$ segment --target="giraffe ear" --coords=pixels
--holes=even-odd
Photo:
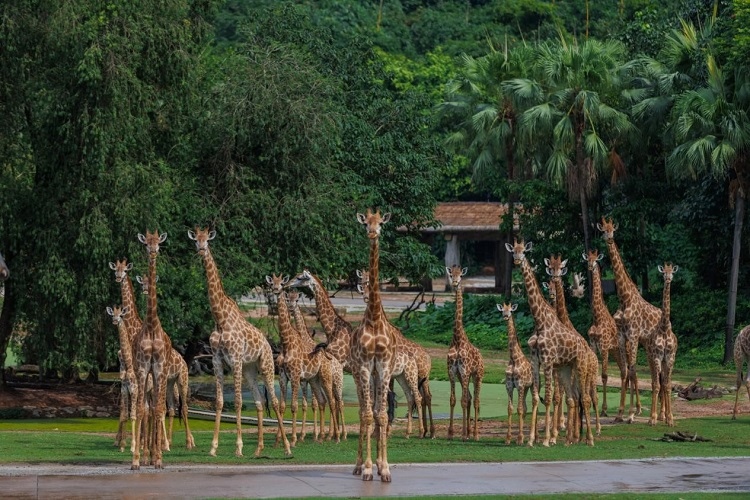
[[[604,254],[602,253],[603,254],[599,254],[597,258],[597,261],[601,261],[604,257]]]
[[[449,277],[450,277],[451,273],[451,268],[449,267],[445,267],[446,272]]]
[[[462,270],[461,275],[462,276],[466,275],[468,271],[468,267],[464,267]]]
[[[132,270],[133,266],[132,262],[128,264],[125,268],[126,271],[128,271]]]
[[[361,284],[357,284],[357,291],[362,295],[364,295],[364,289],[362,285]]]
[[[561,276],[563,276],[567,274],[568,270],[568,268],[567,267],[563,267],[561,270]]]
[[[142,233],[138,233],[137,236],[138,240],[142,243],[144,244],[146,243],[146,239],[144,235]]]
[[[528,252],[532,250],[533,246],[532,242],[527,242],[524,248],[525,253],[526,252]]]
[[[267,275],[266,276],[266,282],[270,285],[274,284],[273,283],[273,281],[271,277]]]
[[[549,285],[548,282],[542,282],[542,286],[544,290],[548,290],[549,289]]]
[[[618,229],[619,225],[620,224],[613,224],[613,231],[616,231]]]
[[[511,311],[514,312],[517,310],[518,305],[519,304],[515,303],[511,306]]]
[[[113,316],[113,310],[110,306],[106,307],[106,311],[108,315]]]
[[[563,261],[562,260],[561,267],[563,267],[563,268],[567,266],[568,259],[567,259]]]
[[[192,230],[188,230],[187,234],[188,234],[189,239],[195,241],[196,237],[195,234]]]
[[[663,274],[664,272],[664,267],[662,265],[658,265],[657,268],[659,272]]]
[[[582,260],[587,262],[588,261],[588,257],[586,253],[584,252],[582,252]]]
[[[111,270],[116,270],[116,266],[113,262],[109,262],[109,266]]]
[[[509,243],[505,243],[505,247],[508,252],[513,253],[513,246]]]
[[[496,306],[497,310],[501,312],[501,313],[503,312],[503,308],[502,304],[496,304]]]
[[[381,224],[383,224],[389,222],[391,218],[391,213],[386,213],[382,216],[381,220]]]
[[[356,216],[360,224],[366,224],[366,217],[364,214],[358,213],[357,212]]]
[[[159,238],[159,243],[163,243],[167,238],[167,233],[165,232],[161,234]]]
[[[216,231],[215,230],[211,230],[213,231],[210,231],[207,238],[209,241],[214,239],[216,235]]]
[[[550,263],[548,258],[545,258],[543,259],[546,266],[550,266]]]
[[[361,279],[363,278],[363,274],[361,270],[360,269],[356,269],[356,276]]]
[[[673,268],[673,272],[677,272],[679,270],[679,266],[678,265],[674,265]]]
[[[596,226],[599,231],[604,232],[604,228],[603,228],[602,224],[597,222]]]
[[[545,268],[547,275],[552,276],[552,274],[550,270],[550,268],[546,267],[548,268]]]
[[[124,316],[128,314],[130,310],[129,306],[124,306],[121,312],[121,315]]]
[[[282,279],[282,285],[286,285],[289,281],[290,279],[289,274]]]
[[[137,277],[136,275],[136,280],[139,284],[143,284],[143,280],[141,276],[139,274]]]

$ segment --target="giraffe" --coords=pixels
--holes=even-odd
[[[640,294],[636,286],[628,275],[614,239],[614,233],[618,227],[612,220],[602,217],[602,222],[596,226],[603,234],[607,247],[615,277],[615,283],[620,304],[619,309],[613,316],[618,327],[620,347],[624,352],[626,358],[627,376],[627,384],[622,386],[620,404],[616,421],[621,421],[624,410],[626,391],[630,390],[630,407],[627,422],[632,423],[636,415],[640,415],[642,411],[638,391],[638,383],[636,370],[637,352],[639,344],[644,345],[648,351],[649,339],[657,329],[661,316],[661,310],[646,301]]]
[[[669,427],[674,426],[674,420],[671,408],[671,400],[672,372],[676,355],[678,340],[672,329],[670,317],[671,301],[670,293],[672,280],[679,267],[670,263],[666,263],[662,266],[658,266],[659,272],[663,275],[664,283],[661,320],[655,333],[651,336],[649,350],[649,362],[651,370],[652,386],[652,404],[649,425],[655,425],[659,413],[663,414],[663,419]],[[656,410],[660,407],[660,411]]]
[[[750,400],[750,324],[741,330],[735,339],[733,352],[733,356],[736,368],[736,391],[735,400],[732,417],[732,421],[737,418],[738,410],[739,393],[744,383]],[[743,367],[746,362],[748,366],[747,378],[743,381]]]
[[[120,448],[120,452],[124,451],[124,426],[122,410],[125,406],[125,421],[130,420],[131,426],[131,436],[135,436],[137,389],[138,385],[135,373],[132,349],[132,344],[129,338],[131,334],[124,319],[131,313],[128,306],[120,307],[106,307],[107,312],[112,318],[112,322],[118,329],[119,340],[121,348],[118,354],[120,361],[120,374],[121,386],[128,389],[121,391],[120,408],[120,423],[115,443]],[[131,439],[131,453],[134,452],[135,441]]]
[[[325,362],[329,363],[332,381],[333,396],[334,400],[331,407],[336,413],[336,422],[338,426],[338,433],[337,442],[341,439],[346,440],[347,434],[344,419],[343,384],[344,384],[342,364],[332,355],[325,350]],[[316,350],[317,344],[312,335],[307,328],[304,316],[299,305],[299,300],[302,294],[297,289],[292,289],[287,292],[287,296],[303,351],[307,353],[312,353]],[[306,415],[307,407],[307,400],[306,389],[309,384],[303,380],[301,384],[303,415]],[[313,391],[312,396],[313,415],[318,412],[319,403]],[[300,441],[304,441],[306,425],[306,421],[303,417],[300,435]],[[314,436],[318,436],[317,423],[314,421]]]
[[[280,412],[284,414],[285,408],[287,379],[291,385],[292,432],[291,445],[295,447],[297,439],[297,414],[300,383],[303,379],[311,385],[319,405],[321,431],[324,424],[326,400],[330,401],[331,413],[328,436],[333,435],[338,442],[338,427],[336,421],[336,414],[333,408],[334,402],[332,380],[329,364],[323,351],[304,352],[302,346],[297,329],[292,326],[286,294],[284,287],[289,281],[289,276],[274,275],[265,277],[273,292],[277,297],[279,325],[279,329],[281,340],[283,361],[280,367],[280,384],[282,398],[280,402]],[[317,416],[314,412],[313,419],[317,423]],[[307,419],[304,413],[302,419]]]
[[[590,392],[585,389],[589,387],[587,364],[588,347],[582,337],[569,330],[558,318],[555,311],[543,297],[537,281],[525,253],[532,249],[532,243],[515,240],[514,245],[506,244],[506,249],[513,254],[515,264],[521,267],[530,307],[535,322],[536,336],[534,348],[539,361],[531,365],[537,370],[543,367],[545,374],[545,431],[544,446],[549,446],[551,434],[550,409],[550,388],[555,367],[559,370],[560,379],[567,396],[568,407],[572,408],[575,404],[574,397],[579,396],[582,401],[582,411],[586,429],[586,442],[593,447],[594,441],[589,418],[589,409],[591,402]],[[532,417],[529,445],[533,446],[536,439],[537,412],[539,401],[539,372],[534,373],[532,391],[533,398]],[[568,443],[572,443],[572,433],[568,433],[566,439]],[[573,391],[574,374],[577,387]]]
[[[582,338],[570,319],[567,310],[562,277],[567,274],[567,259],[563,261],[559,255],[545,259],[546,273],[550,276],[555,292],[555,309],[559,320],[577,336]],[[596,385],[596,380],[598,373],[598,359],[595,352],[589,347],[585,360],[585,367],[587,371],[588,389],[595,415],[596,436],[600,435],[601,426],[597,409],[598,403],[598,397]],[[555,426],[553,430],[553,442],[556,442],[556,434],[558,429],[563,427],[558,423],[562,421],[562,409],[560,403],[563,391],[558,391],[559,381],[556,377],[554,399],[555,405],[554,416]],[[580,408],[574,406],[572,416],[569,409],[568,420],[574,423],[573,427],[565,426],[571,430],[576,441],[580,440]],[[574,399],[579,400],[576,396]]]
[[[242,380],[244,376],[253,393],[258,421],[258,443],[254,455],[257,459],[264,449],[263,417],[263,400],[258,383],[257,376],[263,381],[277,420],[277,428],[282,438],[286,456],[292,456],[291,448],[284,429],[279,402],[275,395],[274,382],[274,366],[272,349],[263,332],[248,322],[235,301],[226,294],[223,288],[217,267],[209,248],[209,242],[216,236],[216,232],[196,227],[195,232],[188,230],[188,237],[195,242],[197,253],[203,257],[207,278],[209,301],[216,328],[210,336],[210,342],[213,353],[213,364],[216,383],[216,411],[210,456],[216,456],[223,404],[223,389],[224,377],[223,368],[225,363],[232,369],[235,398],[236,424],[236,439],[235,456],[242,457],[243,445],[241,423],[242,399]]]
[[[396,343],[382,309],[379,287],[374,286],[370,288],[370,295],[362,322],[351,335],[349,360],[358,395],[360,422],[360,428],[357,459],[353,474],[362,476],[362,480],[369,481],[373,479],[371,442],[375,418],[378,426],[376,464],[382,482],[391,482],[392,478],[387,457],[387,428],[388,424],[387,403],[389,385],[396,358]],[[365,214],[357,213],[357,219],[366,229],[368,238],[370,242],[369,273],[371,283],[378,283],[379,263],[379,241],[382,225],[390,221],[390,212],[381,216],[379,209],[373,212],[369,208]]]
[[[146,318],[134,342],[135,366],[138,383],[137,402],[136,431],[131,470],[140,470],[140,452],[141,440],[146,437],[139,426],[146,419],[146,385],[149,374],[153,381],[152,397],[154,402],[151,411],[153,425],[150,432],[151,436],[146,440],[150,461],[157,470],[163,468],[162,453],[165,442],[163,429],[155,423],[163,421],[166,413],[166,392],[167,382],[164,371],[164,366],[171,347],[171,341],[162,328],[157,311],[156,274],[156,261],[160,246],[167,238],[167,233],[159,234],[158,230],[154,232],[146,231],[146,235],[138,234],[139,241],[145,245],[148,254],[149,272],[149,292]]]
[[[420,430],[420,437],[426,437],[428,431],[427,422],[427,413],[429,413],[429,436],[434,439],[434,426],[431,405],[431,392],[429,386],[429,379],[431,368],[431,358],[424,348],[415,342],[406,338],[402,331],[389,321],[388,325],[397,343],[397,360],[393,376],[399,383],[408,401],[407,425],[406,438],[411,434],[411,416],[415,407],[418,414]],[[362,295],[366,304],[368,300],[370,283],[367,271],[357,270],[356,273],[360,280],[358,290]],[[393,378],[391,384],[391,393],[393,385]]]
[[[626,385],[626,363],[624,354],[619,347],[618,333],[616,324],[604,301],[601,279],[601,272],[599,262],[604,256],[595,249],[581,255],[586,264],[591,275],[592,304],[592,313],[593,319],[592,324],[588,331],[590,346],[601,355],[601,376],[603,388],[603,401],[601,407],[600,416],[607,416],[607,403],[608,369],[610,354],[615,360],[620,372],[621,387]]]
[[[132,370],[135,375],[133,360],[133,345],[135,337],[142,327],[142,322],[138,314],[132,282],[127,273],[132,270],[133,264],[124,259],[109,263],[109,267],[115,272],[115,281],[121,285],[122,309],[127,309],[128,313],[120,315],[119,320],[125,330],[125,337],[120,336],[120,348],[118,355],[120,370],[121,391],[120,396],[120,409],[118,429],[115,439],[115,446],[119,447],[121,452],[124,451],[125,439],[125,426],[129,418],[135,418],[135,413],[131,411],[131,417],[128,416],[129,410],[129,404],[134,405],[136,401],[137,387],[128,376],[128,371]],[[124,355],[125,350],[130,351],[129,361],[130,365]]]
[[[463,326],[463,294],[461,280],[468,270],[457,265],[446,267],[447,276],[454,290],[456,309],[452,341],[447,356],[447,365],[450,384],[450,416],[448,432],[448,438],[453,439],[453,419],[456,400],[455,393],[455,383],[457,377],[462,389],[461,405],[462,409],[462,439],[466,441],[469,437],[469,425],[471,418],[471,404],[472,396],[469,390],[469,384],[473,379],[474,391],[474,419],[471,433],[474,440],[478,440],[478,423],[480,408],[480,394],[482,381],[484,374],[484,363],[480,352],[468,339]]]
[[[525,357],[518,339],[512,313],[516,311],[518,304],[496,304],[497,308],[508,325],[508,342],[509,360],[505,373],[508,398],[508,428],[505,442],[510,445],[512,433],[513,397],[514,389],[518,395],[517,413],[519,422],[516,443],[521,446],[524,441],[523,427],[527,410],[526,397],[533,384],[532,366],[529,360]]]
[[[189,390],[189,372],[187,364],[182,356],[173,346],[168,352],[164,367],[164,373],[167,380],[166,397],[166,405],[169,421],[168,427],[165,420],[161,422],[164,434],[164,451],[170,451],[170,446],[173,441],[173,425],[176,407],[179,406],[180,418],[185,424],[186,438],[186,449],[195,449],[195,443],[189,425],[188,412]],[[142,287],[142,294],[148,296],[150,291],[149,280],[145,280],[140,276],[136,276],[136,280]],[[151,390],[151,381],[147,380],[147,395]],[[159,283],[157,275],[154,283]]]

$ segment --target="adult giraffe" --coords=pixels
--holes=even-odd
[[[243,446],[241,423],[242,399],[242,379],[244,375],[253,393],[258,423],[258,442],[254,457],[259,457],[264,447],[263,418],[263,398],[257,380],[258,374],[264,383],[277,420],[277,431],[282,438],[286,456],[292,455],[290,444],[285,432],[279,402],[275,394],[274,381],[274,362],[271,347],[263,332],[248,322],[235,301],[225,294],[217,268],[209,247],[209,242],[216,236],[216,232],[206,229],[196,228],[195,232],[188,230],[188,237],[195,242],[197,251],[203,258],[206,271],[210,307],[216,324],[216,330],[210,335],[210,342],[213,354],[213,364],[216,383],[216,402],[215,423],[210,455],[216,456],[223,404],[223,389],[224,375],[223,368],[225,363],[232,369],[235,395],[236,425],[236,443],[235,456],[242,456]]]
[[[630,389],[630,407],[627,422],[632,423],[635,416],[640,414],[642,410],[638,393],[638,382],[636,370],[637,352],[639,344],[643,345],[648,354],[650,339],[658,328],[662,314],[661,309],[647,302],[640,294],[635,284],[628,275],[614,239],[614,233],[618,227],[612,220],[602,217],[602,222],[596,226],[602,233],[607,246],[615,278],[615,282],[620,305],[619,309],[613,316],[618,327],[620,347],[624,352],[626,358],[627,374],[627,384],[622,386],[621,400],[616,421],[622,421],[626,391]]]
[[[357,460],[353,474],[362,476],[363,481],[373,480],[371,440],[376,417],[379,430],[377,434],[377,457],[376,462],[382,482],[391,482],[391,475],[387,458],[387,429],[388,425],[387,402],[390,381],[396,357],[395,352],[396,341],[387,325],[387,321],[382,308],[379,287],[372,285],[363,320],[351,336],[349,359],[359,401],[360,428]],[[379,261],[379,241],[382,225],[390,221],[390,213],[381,216],[379,209],[374,212],[368,209],[366,214],[357,213],[357,219],[366,229],[370,244],[369,271],[371,284],[378,283]]]

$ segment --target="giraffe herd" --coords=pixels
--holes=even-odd
[[[366,481],[374,478],[372,441],[375,440],[375,465],[382,482],[390,482],[388,397],[394,379],[400,383],[408,403],[406,438],[412,432],[412,412],[416,411],[420,437],[435,438],[430,387],[431,357],[423,347],[408,338],[386,317],[379,291],[379,238],[391,215],[369,210],[356,217],[367,233],[370,247],[368,269],[357,273],[366,306],[362,320],[355,328],[337,313],[321,280],[307,269],[292,277],[273,274],[265,278],[277,300],[280,352],[275,359],[266,335],[247,320],[235,301],[226,294],[209,245],[217,232],[199,228],[188,232],[205,267],[209,304],[216,328],[210,335],[216,392],[214,431],[209,454],[216,457],[222,411],[225,367],[233,373],[236,431],[235,456],[243,456],[242,411],[243,379],[253,395],[257,417],[257,446],[253,456],[260,457],[264,449],[263,412],[266,401],[276,419],[276,443],[288,457],[298,442],[305,440],[307,416],[307,385],[312,389],[314,441],[347,439],[343,399],[344,373],[352,374],[359,404],[359,441],[354,473]],[[528,391],[533,392],[527,444],[555,445],[560,430],[566,430],[566,445],[584,441],[591,446],[600,429],[596,383],[600,373],[604,392],[600,416],[607,416],[608,363],[612,356],[620,372],[621,394],[617,420],[623,421],[626,394],[630,392],[629,424],[642,411],[635,367],[638,345],[645,346],[652,380],[651,426],[660,420],[673,427],[670,388],[678,340],[670,323],[671,282],[679,267],[668,262],[658,268],[665,280],[661,309],[645,301],[628,275],[613,238],[617,225],[603,217],[598,227],[603,234],[615,276],[620,309],[612,316],[604,302],[599,262],[605,256],[594,249],[583,254],[591,279],[592,322],[586,342],[568,317],[562,278],[567,272],[567,261],[556,254],[545,260],[550,300],[546,300],[527,256],[533,245],[522,240],[506,245],[521,273],[535,327],[526,356],[517,335],[513,316],[518,304],[496,304],[508,330],[508,356],[505,382],[508,394],[506,445],[513,440],[513,412],[517,414],[516,444],[524,445]],[[126,424],[130,420],[132,470],[138,470],[143,462],[162,469],[164,451],[169,451],[172,440],[172,422],[176,409],[185,425],[187,450],[195,447],[187,415],[188,367],[161,326],[157,306],[157,258],[167,233],[137,234],[148,255],[148,277],[138,279],[148,300],[144,320],[139,317],[130,272],[134,265],[125,259],[110,264],[121,292],[122,304],[107,308],[120,339],[121,412],[115,445],[125,450]],[[455,384],[461,386],[462,440],[479,439],[480,396],[485,367],[481,352],[471,343],[463,327],[463,278],[467,269],[455,265],[446,269],[456,306],[452,341],[446,358],[450,390],[449,440],[454,434]],[[310,334],[298,304],[301,288],[312,293],[327,342],[319,345]],[[738,392],[742,381],[742,363],[750,358],[750,326],[739,334],[735,349]],[[284,421],[288,383],[291,387],[291,432],[288,439]],[[544,436],[539,438],[537,420],[543,382]],[[261,391],[260,384],[273,389],[277,372],[281,397],[277,398],[274,390]],[[298,398],[302,395],[302,428],[297,432]],[[323,430],[328,407],[328,430]],[[745,382],[750,397],[750,376]],[[582,279],[576,278],[579,294]],[[515,392],[518,406],[512,407]]]

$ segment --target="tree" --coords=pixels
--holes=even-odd
[[[526,110],[520,120],[527,142],[543,140],[549,144],[551,151],[543,167],[546,175],[552,183],[559,186],[566,185],[571,200],[577,199],[580,204],[585,247],[590,248],[590,218],[588,201],[592,198],[599,173],[612,166],[619,168],[623,167],[616,148],[617,141],[633,131],[633,127],[626,114],[616,108],[617,100],[614,90],[616,84],[615,73],[622,64],[623,46],[616,42],[601,42],[593,39],[568,43],[562,36],[558,42],[541,44],[536,74],[545,93],[545,101]]]

